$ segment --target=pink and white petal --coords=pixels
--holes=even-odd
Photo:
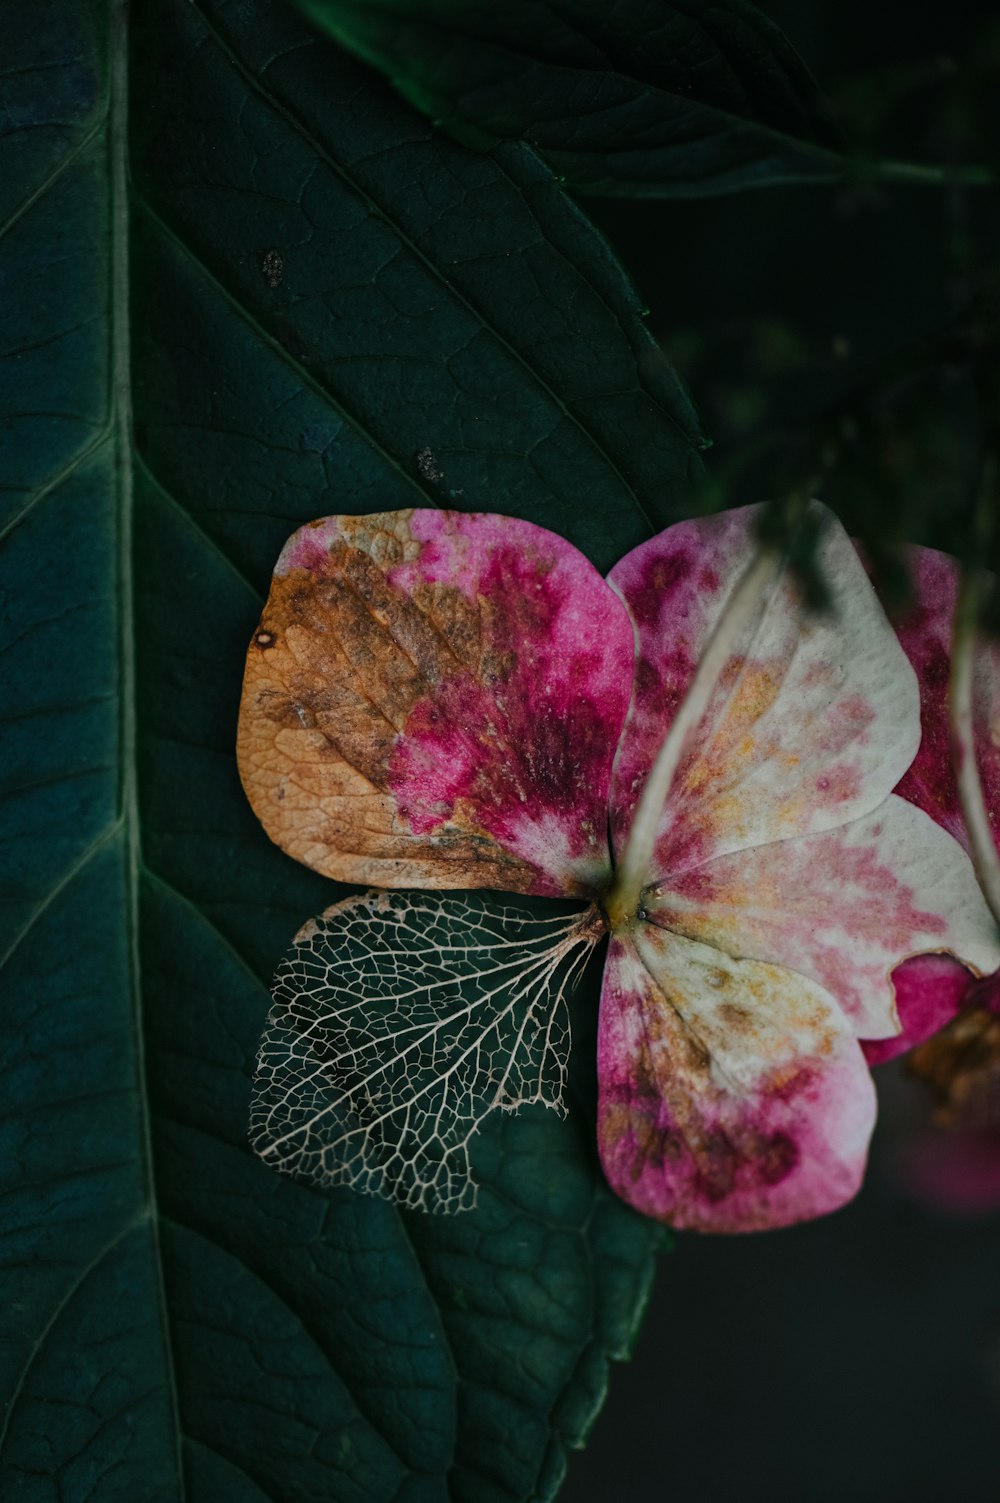
[[[921,697],[921,740],[917,756],[894,791],[924,810],[968,848],[968,840],[958,796],[949,730],[949,692],[952,632],[959,571],[956,560],[938,551],[914,547],[906,553],[917,602],[894,624],[903,649],[917,674]],[[1000,850],[1000,643],[982,637],[976,644],[974,666],[974,726],[976,757],[995,842]]]
[[[599,1146],[604,1172],[615,1191],[640,1211],[678,1227],[710,1232],[742,1232],[782,1226],[830,1212],[852,1198],[861,1183],[877,1105],[870,1074],[848,1023],[831,997],[812,981],[782,968],[733,957],[639,922],[629,939],[612,938],[604,979],[598,1036]]]
[[[917,674],[921,699],[921,740],[917,755],[895,790],[901,796],[924,810],[968,849],[968,840],[960,807],[951,750],[948,709],[952,628],[959,567],[953,558],[934,550],[913,547],[906,552],[917,602],[894,622],[901,645]]]
[[[980,637],[976,645],[973,677],[975,749],[984,798],[996,848],[1000,852],[1000,641]]]
[[[839,829],[733,853],[678,875],[644,896],[644,910],[654,924],[742,957],[773,962],[809,976],[833,995],[860,1038],[882,1038],[899,1033],[891,975],[906,957],[923,951],[950,952],[982,975],[1000,966],[1000,935],[978,887],[971,862],[961,847],[924,813],[893,795],[872,813]]]
[[[833,600],[831,614],[803,616],[796,588],[786,569],[774,583],[753,626],[728,662],[691,748],[680,766],[659,825],[653,865],[658,878],[722,854],[837,827],[867,814],[884,800],[914,757],[919,739],[919,699],[914,675],[884,614],[853,545],[836,519],[814,502],[826,522],[817,560]],[[632,705],[615,768],[612,793],[612,841],[619,848],[628,832],[639,792],[708,640],[755,546],[753,530],[760,508],[750,507],[709,518],[681,523],[633,551],[608,575],[635,620],[639,657]]]
[[[930,1038],[948,1024],[962,1009],[976,980],[976,973],[949,955],[927,953],[910,957],[894,970],[891,977],[901,1031],[897,1036],[863,1042],[862,1047],[869,1066],[883,1064]]]
[[[607,805],[612,761],[627,709],[634,650],[632,626],[619,599],[589,562],[563,538],[529,523],[498,516],[412,510],[358,517],[327,517],[298,530],[282,551],[258,631],[249,647],[238,738],[239,767],[250,801],[272,839],[301,861],[341,880],[392,887],[496,888],[550,894],[591,892],[608,872]]]

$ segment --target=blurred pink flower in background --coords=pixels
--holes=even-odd
[[[981,978],[952,956],[926,954],[910,958],[892,974],[902,1031],[897,1037],[864,1044],[869,1063],[879,1064],[907,1053],[906,1073],[925,1084],[933,1103],[928,1125],[910,1133],[893,1154],[898,1178],[916,1196],[949,1212],[1000,1210],[1000,971]],[[960,803],[949,719],[953,627],[960,571],[955,559],[930,549],[913,549],[910,554],[916,603],[896,625],[899,640],[917,674],[921,697],[921,743],[916,758],[894,791],[926,812],[968,849],[971,843]],[[975,758],[994,846],[1000,853],[1000,644],[981,636],[975,643],[973,669],[973,737]]]

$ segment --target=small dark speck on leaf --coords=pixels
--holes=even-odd
[[[284,264],[282,255],[275,249],[269,249],[263,256],[261,267],[264,277],[269,287],[276,288],[280,286],[283,279]]]
[[[428,447],[419,451],[416,456],[416,463],[419,471],[423,478],[435,485],[440,484],[444,478],[443,471],[432,450]]]

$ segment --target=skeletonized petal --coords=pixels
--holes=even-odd
[[[817,560],[833,601],[831,614],[804,616],[789,572],[779,575],[751,629],[722,674],[706,715],[679,770],[660,820],[651,878],[658,879],[729,852],[838,827],[869,813],[885,799],[914,756],[919,738],[919,707],[916,681],[853,547],[839,523],[829,513]],[[639,653],[632,707],[615,768],[612,797],[612,839],[617,848],[627,835],[638,794],[717,621],[754,548],[753,529],[759,508],[751,507],[677,525],[630,553],[608,576],[625,601],[636,625]]]
[[[968,848],[968,839],[960,806],[949,733],[949,685],[951,665],[951,642],[958,581],[958,565],[954,559],[933,549],[911,548],[907,555],[917,602],[896,624],[899,640],[917,675],[920,688],[922,737],[916,757],[896,789],[900,796],[919,806]],[[982,637],[976,644],[974,666],[974,730],[976,759],[995,842],[1000,851],[1000,645]]]
[[[267,833],[289,854],[333,878],[381,886],[491,888],[556,895],[594,890],[608,869],[606,811],[612,761],[627,707],[633,656],[632,628],[618,598],[584,557],[566,541],[532,524],[502,517],[419,510],[320,520],[297,531],[282,551],[258,630],[249,647],[240,716],[237,759],[248,796]]]
[[[921,951],[948,951],[983,973],[1000,966],[1000,937],[977,884],[971,862],[960,846],[926,815],[900,798],[891,795],[876,811],[842,828],[734,853],[668,879],[643,900],[652,922],[739,956],[776,962],[811,977],[833,995],[860,1038],[879,1038],[898,1033],[891,974],[902,959]]]
[[[876,1112],[871,1076],[847,1021],[822,987],[781,967],[732,958],[713,949],[640,923],[629,940],[612,939],[605,975],[598,1040],[599,1146],[605,1172],[614,1189],[637,1209],[679,1227],[711,1232],[741,1232],[781,1226],[829,1212],[850,1199],[859,1187]]]
[[[412,1207],[438,1211],[468,1210],[477,1200],[469,1162],[469,1143],[487,1113],[537,1102],[560,1110],[570,1042],[567,1000],[604,926],[593,908],[541,919],[483,894],[444,897],[432,894],[371,892],[340,903],[303,928],[275,978],[274,1003],[260,1047],[249,1133],[253,1149],[272,1167],[322,1186],[344,1185]]]

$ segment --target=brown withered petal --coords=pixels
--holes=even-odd
[[[628,705],[633,648],[631,627],[621,603],[593,567],[566,541],[534,525],[506,518],[431,511],[401,511],[370,516],[326,518],[298,530],[280,555],[261,622],[249,646],[238,730],[238,763],[248,798],[269,836],[293,857],[335,879],[384,887],[485,888],[554,895],[591,893],[609,872],[606,815],[611,764]]]

